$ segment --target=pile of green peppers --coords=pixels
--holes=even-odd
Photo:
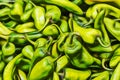
[[[0,80],[120,80],[120,42],[120,0],[7,0],[0,0]]]

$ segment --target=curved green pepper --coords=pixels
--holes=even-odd
[[[22,52],[23,55],[29,59],[32,59],[34,51],[32,46],[30,45],[25,45],[27,46],[23,47]]]
[[[31,71],[29,78],[29,80],[41,80],[46,79],[48,75],[50,75],[54,68],[53,59],[52,57],[48,56],[46,57],[45,57],[34,65],[33,69]],[[39,66],[40,65],[42,66]],[[39,73],[38,74],[38,72],[39,72]]]
[[[93,58],[85,48],[86,47],[82,46],[83,45],[79,42],[81,41],[78,41],[76,35],[70,34],[72,35],[68,35],[70,36],[66,39],[66,41],[64,45],[64,51],[70,61],[72,65],[78,68],[84,68],[84,69],[89,67],[94,61],[94,59]]]
[[[23,4],[24,4],[23,0],[15,0],[15,1],[12,8],[11,8],[9,17],[14,20],[19,21],[21,16],[23,15]]]
[[[18,69],[18,73],[21,80],[27,80],[26,74],[22,71],[23,70]]]
[[[39,6],[35,6],[32,13],[32,17],[34,21],[35,25],[35,26],[39,31],[43,30],[45,26],[44,27],[45,23],[45,9],[43,7]],[[39,13],[40,13],[40,14],[39,15]]]
[[[79,34],[83,40],[85,42],[91,44],[95,43],[96,38],[97,39],[101,46],[105,47],[102,41],[101,40],[102,35],[100,30],[92,28],[84,28],[80,26],[76,23],[77,22],[73,20],[73,30]],[[88,39],[90,40],[87,40]]]
[[[70,63],[67,62],[69,62],[66,56],[64,54],[63,56],[59,58],[56,62],[56,72],[59,72],[60,71]]]
[[[75,4],[70,1],[65,0],[59,1],[61,0],[31,0],[34,2],[38,3],[39,2],[43,2],[51,4],[54,4],[62,7],[73,13],[77,14],[78,15],[83,15],[83,12],[80,7],[79,7]]]
[[[46,12],[45,17],[46,15],[46,21],[56,22],[60,20],[61,15],[61,11],[60,10],[57,6],[53,5],[47,5],[45,6],[46,8]]]
[[[96,74],[98,75],[94,78],[91,80],[109,80],[109,72],[108,71],[104,71]]]
[[[1,61],[0,62],[0,73],[2,73],[4,69],[5,65],[5,62]]]
[[[12,31],[7,28],[1,21],[0,24],[0,34],[7,35],[9,35]]]
[[[34,23],[32,22],[25,22],[27,23],[19,24],[14,28],[16,32],[21,33],[33,32],[37,30],[34,28]]]
[[[85,69],[87,70],[78,70],[70,68],[65,68],[64,73],[65,74],[64,77],[65,80],[87,80],[91,74],[91,70]]]
[[[9,56],[14,54],[16,49],[15,50],[15,45],[14,44],[10,42],[6,42],[2,47],[2,51],[4,56]]]
[[[120,64],[119,62],[113,73],[110,79],[111,80],[120,80],[120,74],[118,74],[120,71]]]
[[[6,66],[3,73],[3,79],[6,80],[13,80],[12,76],[13,78],[13,71],[15,67],[15,64],[16,60],[17,60],[22,57],[22,54],[19,54],[9,62]]]

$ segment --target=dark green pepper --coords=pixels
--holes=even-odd
[[[67,38],[65,43],[64,46],[64,51],[70,61],[72,65],[78,68],[84,68],[84,69],[89,67],[94,61],[93,57],[91,56],[85,47],[81,44],[79,40],[77,40],[77,36],[74,34],[70,34],[68,38]]]

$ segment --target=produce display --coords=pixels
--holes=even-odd
[[[120,80],[120,22],[120,0],[0,0],[0,80]]]

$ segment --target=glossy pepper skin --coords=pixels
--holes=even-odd
[[[97,75],[91,80],[109,80],[109,75],[110,75],[108,71],[102,71],[104,72],[97,73]]]
[[[112,50],[110,39],[106,30],[103,20],[105,15],[105,10],[101,10],[100,13],[96,16],[96,18],[95,18],[94,27],[96,29],[100,30],[102,34],[102,38],[101,38],[103,42],[103,46],[101,46],[100,44],[96,43],[94,44],[94,46],[93,45],[89,47],[88,45],[88,47],[91,51],[94,51],[94,52],[111,52]],[[104,47],[103,47],[104,46]]]
[[[113,53],[112,58],[110,60],[110,64],[109,62],[110,68],[115,68],[119,62],[120,60],[120,47],[118,47]]]
[[[15,0],[15,3],[14,3],[12,8],[11,8],[9,17],[14,20],[20,21],[20,18],[23,14],[23,7],[24,3],[23,0]]]
[[[36,3],[39,2],[43,2],[57,5],[62,7],[69,11],[78,15],[83,15],[83,11],[80,9],[82,8],[80,8],[75,4],[67,0],[59,1],[61,0],[31,0]]]
[[[94,62],[93,58],[85,48],[80,42],[80,41],[77,40],[77,36],[72,34],[70,34],[68,38],[67,38],[65,43],[64,46],[64,51],[66,55],[70,61],[72,65],[78,68],[82,68],[83,69],[88,68],[88,66],[92,64]]]
[[[103,42],[101,40],[102,35],[101,31],[93,28],[84,28],[80,26],[76,23],[77,22],[73,20],[73,28],[74,32],[76,32],[80,35],[84,42],[89,43],[87,44],[91,44],[95,43],[95,40],[99,40],[98,41],[102,46]],[[86,39],[90,38],[89,39],[89,40]]]
[[[105,10],[106,8],[106,14],[104,15],[108,16],[106,15],[110,15],[114,17],[119,18],[120,16],[119,12],[120,14],[120,10],[117,8],[108,4],[102,3],[101,4],[97,4],[92,7],[88,8],[87,13],[86,11],[86,16],[90,18],[91,16],[94,20],[96,17],[100,11],[100,10],[104,8]]]
[[[105,17],[104,20],[105,26],[106,24],[106,28],[119,42],[120,40],[120,36],[119,38],[120,32],[119,31],[120,27],[119,29],[120,23],[119,22],[109,18]]]
[[[64,78],[66,80],[87,80],[88,78],[91,74],[91,70],[85,69],[87,70],[78,70],[70,68],[65,68],[64,73],[65,73]]]
[[[29,78],[29,80],[41,80],[45,79],[48,75],[50,75],[54,68],[53,59],[52,57],[48,56],[46,57],[45,57],[34,65],[33,69],[31,71]],[[39,66],[40,65],[42,66]],[[38,72],[39,72],[39,73],[38,74]],[[35,76],[35,74],[36,74],[36,75]]]
[[[13,80],[13,71],[15,67],[15,63],[18,59],[22,57],[22,54],[20,54],[18,55],[9,62],[6,66],[3,73],[3,79],[6,80]],[[7,76],[7,77],[6,78],[6,76]]]
[[[38,29],[40,31],[44,29],[45,19],[45,9],[43,7],[39,6],[35,6],[32,13],[32,17],[34,21],[36,29]],[[40,14],[39,15],[39,13],[40,13]]]
[[[111,80],[120,80],[120,74],[118,74],[120,70],[120,63],[118,63],[117,66],[114,71],[110,79]]]

